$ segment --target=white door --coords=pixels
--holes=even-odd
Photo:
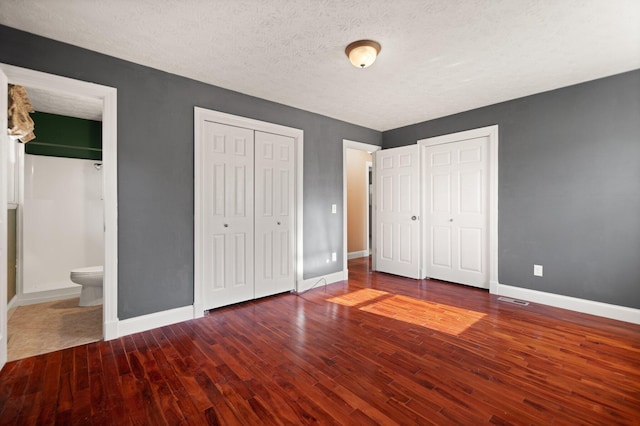
[[[255,298],[261,297],[293,290],[294,286],[294,196],[294,139],[290,137],[256,131],[255,136],[255,251]]]
[[[425,184],[426,218],[426,275],[433,278],[485,288],[489,288],[487,255],[488,251],[487,231],[488,227],[488,163],[487,159],[488,137],[481,137],[433,146],[425,148],[425,159],[426,175]]]
[[[203,128],[204,138],[201,162],[203,173],[202,191],[203,241],[203,283],[205,287],[204,309],[210,309],[249,300],[254,298],[254,201],[254,137],[253,130],[225,125],[206,121]]]
[[[8,121],[7,111],[8,109],[8,80],[6,75],[0,69],[0,204],[1,208],[0,213],[0,252],[0,369],[4,366],[7,360],[7,261],[7,158],[7,154],[9,146],[9,139],[7,135]]]
[[[375,165],[374,169],[376,194],[375,206],[376,244],[375,250],[376,262],[376,270],[412,278],[421,278],[420,263],[420,150],[420,146],[414,145],[384,150],[375,152]]]

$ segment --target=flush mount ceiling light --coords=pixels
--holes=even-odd
[[[346,55],[348,56],[351,63],[358,68],[366,68],[373,64],[381,49],[380,43],[370,40],[359,40],[348,45],[345,50]]]

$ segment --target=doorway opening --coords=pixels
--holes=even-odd
[[[0,75],[2,82],[2,95],[6,99],[7,83],[23,86],[38,91],[53,92],[67,99],[81,99],[97,105],[102,118],[102,133],[103,155],[100,168],[103,203],[103,223],[104,251],[102,262],[104,266],[103,281],[103,312],[101,318],[102,337],[107,340],[117,337],[117,134],[116,129],[117,107],[117,89],[4,64],[0,64]],[[7,315],[8,299],[7,270],[3,268],[0,272],[0,369],[7,360]],[[9,183],[8,178],[10,170],[6,154],[0,161],[0,182],[0,200],[8,206],[7,199]],[[0,228],[0,239],[4,241],[8,236],[7,222],[4,215]],[[7,154],[10,144],[5,132],[2,138],[2,151]],[[7,250],[0,250],[0,264],[7,266]],[[2,109],[2,122],[6,123],[6,108]],[[22,277],[18,277],[19,283]]]
[[[102,339],[102,269],[104,261],[104,240],[101,124],[102,120],[102,103],[95,99],[80,100],[61,95],[54,91],[24,87],[35,112],[30,115],[38,129],[35,139],[26,144],[9,141],[9,151],[16,150],[15,161],[10,163],[16,185],[14,197],[8,197],[10,210],[16,213],[16,228],[9,228],[10,237],[15,236],[16,246],[7,252],[10,259],[14,253],[16,260],[8,265],[9,271],[15,269],[17,278],[13,283],[9,274],[9,292],[16,290],[8,305],[8,362]],[[80,269],[98,286],[84,287],[69,278]],[[96,269],[92,275],[86,268]]]
[[[343,227],[343,244],[344,250],[343,257],[344,271],[348,272],[348,260],[362,258],[368,259],[375,247],[375,239],[373,227],[373,153],[382,147],[343,139],[343,204],[344,208]]]

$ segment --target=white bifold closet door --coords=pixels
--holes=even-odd
[[[426,152],[426,163],[427,167],[425,193],[428,205],[426,214],[428,225],[426,229],[427,251],[427,275],[432,278],[484,288],[489,288],[488,247],[487,231],[488,227],[488,137],[480,137],[427,147]]]
[[[293,261],[294,233],[294,139],[290,137],[256,131],[255,136],[255,255],[255,297],[257,298],[292,290],[294,289]]]
[[[249,300],[254,297],[254,161],[254,130],[247,129],[210,122],[204,122],[204,136],[205,140],[202,161],[204,174],[203,191],[203,264],[203,280],[205,287],[205,308],[210,309]]]
[[[204,178],[202,184],[203,208],[203,255],[204,309],[211,309],[287,291],[294,290],[294,172],[294,138],[206,121],[204,125],[204,145],[202,163]]]

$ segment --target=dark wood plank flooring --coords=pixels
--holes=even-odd
[[[286,294],[212,311],[204,318],[104,342],[99,342],[8,363],[0,374],[0,424],[190,424],[256,425],[261,424],[539,424],[640,424],[640,326],[533,304],[525,307],[499,302],[485,291],[434,281],[418,281],[369,272],[367,259],[350,261],[350,281],[315,289],[300,295]]]

